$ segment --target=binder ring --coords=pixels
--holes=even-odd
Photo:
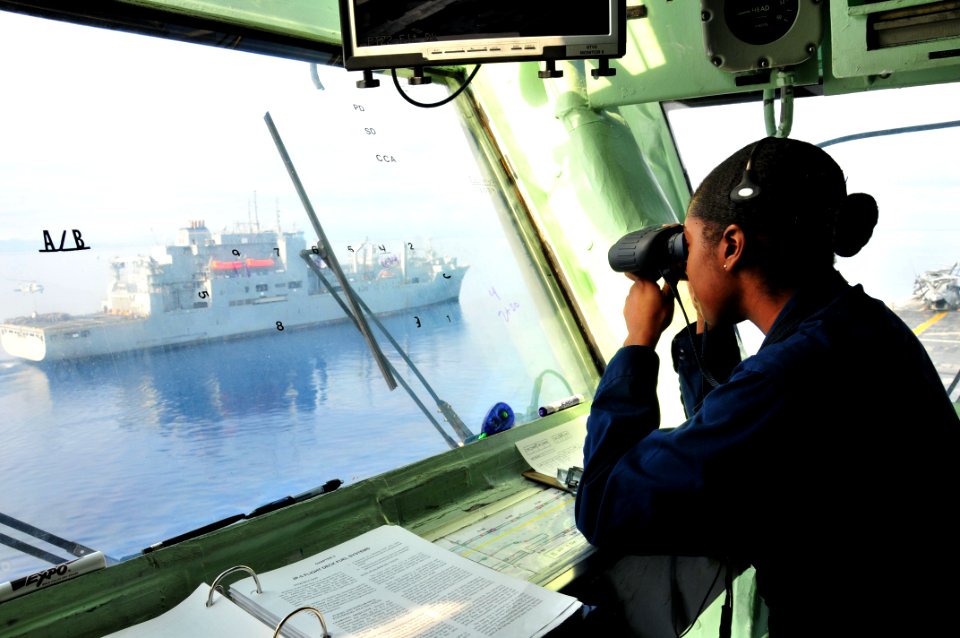
[[[237,565],[221,572],[215,579],[212,584],[208,594],[208,599],[205,606],[210,608],[213,604],[213,595],[215,590],[219,589],[223,594],[223,589],[219,586],[219,582],[225,577],[230,574],[239,571],[244,571],[248,573],[253,577],[256,584],[256,592],[259,594],[263,593],[258,577],[252,568],[244,565]]]
[[[276,628],[273,638],[277,638],[280,636],[280,632],[285,623],[292,617],[299,613],[307,611],[313,613],[320,621],[323,632],[321,638],[331,638],[331,636],[328,632],[324,619],[320,611],[313,607],[306,606],[296,609],[285,616],[279,623]]]

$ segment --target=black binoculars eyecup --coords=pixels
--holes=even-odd
[[[608,261],[612,269],[617,272],[630,272],[643,279],[655,282],[662,278],[674,284],[678,281],[686,278],[686,263],[688,249],[681,223],[648,227],[626,234],[608,250]]]

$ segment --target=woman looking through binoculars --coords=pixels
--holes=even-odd
[[[958,587],[936,584],[959,565],[949,509],[960,488],[954,460],[960,449],[960,421],[922,344],[893,312],[841,277],[834,267],[835,255],[853,256],[868,242],[877,219],[877,206],[870,195],[848,194],[842,170],[823,149],[792,139],[765,138],[734,153],[710,173],[692,197],[683,231],[687,246],[686,276],[702,320],[701,334],[679,333],[671,345],[688,421],[675,428],[661,430],[656,386],[659,362],[654,347],[673,316],[670,286],[635,277],[623,309],[628,331],[624,346],[609,362],[592,405],[584,451],[585,465],[577,499],[577,526],[598,547],[634,554],[705,555],[756,568],[759,591],[770,611],[770,637],[883,634],[917,635],[943,627]],[[742,320],[754,323],[766,336],[757,354],[741,361],[733,326]]]

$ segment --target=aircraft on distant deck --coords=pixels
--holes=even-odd
[[[20,284],[14,288],[14,292],[33,293],[37,292],[42,293],[44,290],[44,286],[36,282],[30,281],[32,282],[24,282]]]
[[[944,269],[927,271],[916,278],[914,296],[922,301],[927,308],[939,310],[950,309],[960,309],[960,261],[951,267]]]

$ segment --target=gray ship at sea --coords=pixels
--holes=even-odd
[[[101,313],[73,316],[61,312],[9,319],[0,325],[0,343],[10,355],[36,362],[75,359],[123,352],[189,344],[348,320],[347,315],[301,256],[304,251],[324,272],[337,291],[336,279],[315,250],[308,250],[303,233],[253,229],[248,232],[210,233],[203,221],[195,221],[180,230],[176,244],[166,246],[164,256],[112,260],[113,275]],[[456,258],[438,256],[433,250],[405,243],[399,251],[389,251],[385,245],[365,242],[352,246],[342,266],[351,287],[376,315],[390,314],[458,299],[467,266],[458,265]]]

